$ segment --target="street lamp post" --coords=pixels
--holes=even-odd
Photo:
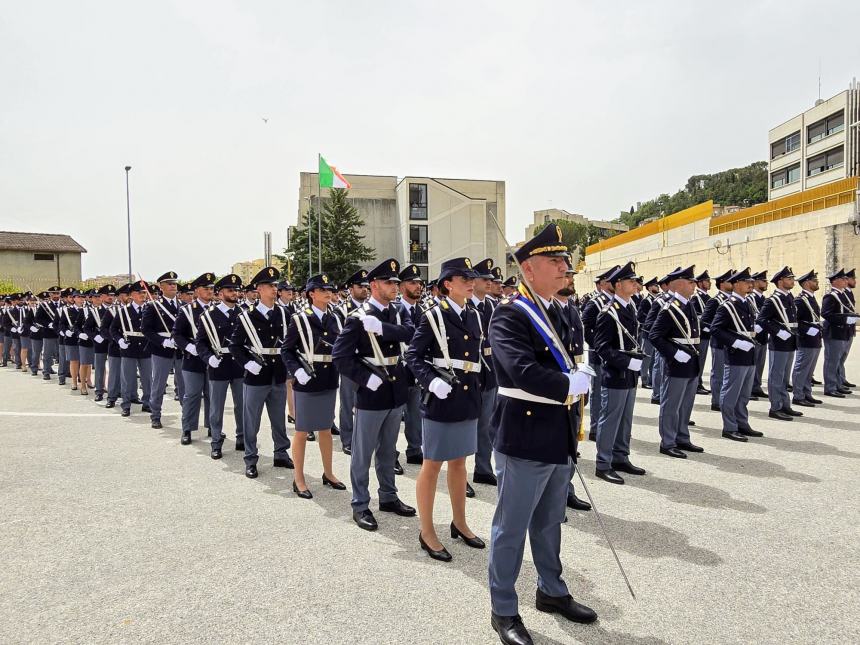
[[[129,171],[131,170],[131,166],[125,166],[126,180],[127,208],[127,227],[128,261],[128,281],[131,282],[133,278],[132,271],[131,248],[131,238],[130,215],[130,205],[129,182]]]

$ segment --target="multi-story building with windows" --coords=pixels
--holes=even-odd
[[[854,79],[848,89],[826,100],[818,100],[814,107],[770,130],[769,135],[769,201],[774,199],[844,178],[860,174],[860,84]]]
[[[603,220],[591,220],[580,214],[572,213],[562,209],[554,208],[533,211],[533,222],[526,227],[525,234],[525,240],[530,239],[544,227],[547,222],[562,220],[582,224],[590,224],[596,228],[601,239],[604,239],[628,230],[628,226],[623,223]]]
[[[419,266],[425,279],[435,277],[443,260],[455,257],[470,257],[474,262],[490,256],[499,266],[504,264],[505,247],[495,223],[494,216],[504,231],[505,224],[505,185],[504,181],[432,178],[416,176],[397,177],[393,176],[343,175],[350,184],[349,197],[365,221],[365,243],[375,249],[377,258],[395,257],[405,264],[413,263]],[[301,223],[310,205],[316,207],[319,199],[318,178],[317,173],[301,173],[297,223]],[[323,200],[329,189],[322,189]]]

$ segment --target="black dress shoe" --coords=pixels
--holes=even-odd
[[[793,392],[793,385],[789,384],[786,386],[786,390],[789,392]]]
[[[151,422],[151,427],[154,429],[161,429],[163,428],[162,424],[160,420],[156,419]]]
[[[653,397],[650,399],[650,403],[655,405],[659,405],[660,404],[660,400],[659,397]]]
[[[433,559],[444,562],[450,562],[452,558],[451,554],[443,547],[439,550],[434,550],[424,541],[420,531],[419,534],[419,542],[421,549],[428,553],[429,556]]]
[[[749,427],[739,427],[737,432],[745,436],[752,437],[762,437],[764,436],[762,432],[756,431]]]
[[[497,486],[497,479],[495,475],[491,474],[478,473],[476,472],[473,476],[473,482],[477,484],[484,484],[493,486]]]
[[[543,593],[539,588],[536,593],[536,608],[540,611],[548,613],[560,614],[572,622],[588,624],[597,620],[597,614],[592,609],[573,600],[569,594],[563,597],[553,597]]]
[[[696,425],[695,421],[691,420],[689,420],[687,424],[689,426],[687,427],[692,427],[696,426]]]
[[[646,474],[646,470],[635,466],[629,462],[624,463],[616,462],[612,462],[612,469],[617,472],[619,471],[634,475],[641,476]]]
[[[245,448],[244,443],[240,441],[236,441],[235,446],[235,450],[238,451],[244,452]]]
[[[288,415],[287,419],[288,423],[295,424],[295,419],[293,416],[289,415]]]
[[[327,478],[324,473],[322,476],[322,482],[324,486],[329,486],[335,490],[346,490],[346,486],[341,482],[335,482]]]
[[[142,414],[143,413],[147,413],[151,412],[151,409],[149,405],[143,405],[141,409]]]
[[[213,460],[217,460],[222,458],[222,450],[219,448],[212,448],[210,454],[210,455]]]
[[[711,406],[710,406],[712,411],[721,411],[721,408],[719,404],[711,404]]]
[[[575,510],[588,511],[592,508],[590,503],[577,497],[573,492],[569,492],[567,496],[567,500],[566,504],[568,508]]]
[[[382,503],[379,504],[379,510],[383,512],[389,512],[394,513],[400,516],[409,517],[416,515],[416,509],[404,503],[401,500],[397,499],[395,501]]]
[[[739,432],[726,432],[722,432],[722,437],[735,441],[742,442],[747,442],[748,438]]]
[[[274,458],[273,463],[273,467],[279,467],[283,468],[294,469],[294,465],[293,461],[289,455],[284,456],[286,457],[280,458]]]
[[[407,456],[406,460],[407,464],[418,465],[423,464],[423,455],[419,454],[417,455]]]
[[[452,539],[461,538],[465,544],[472,548],[479,549],[484,549],[486,545],[483,540],[476,536],[472,537],[468,537],[464,534],[451,522],[450,527],[450,532]]]
[[[507,645],[533,645],[533,641],[529,633],[525,627],[519,615],[511,616],[501,616],[491,613],[491,625],[498,635],[502,644]]]
[[[330,429],[332,435],[334,436],[338,436],[340,435],[340,431],[337,425],[333,423]]]
[[[130,403],[135,404],[142,404],[142,401],[138,398],[134,397],[130,402]]]
[[[394,467],[394,471],[395,475],[402,475],[404,474],[404,470],[398,459],[396,459],[395,462]]]
[[[127,409],[123,409],[121,413],[121,416],[124,417],[129,417],[130,415],[130,410]]]
[[[589,432],[588,439],[590,441],[595,442],[596,440],[596,433],[592,432]]]
[[[793,417],[802,417],[803,413],[799,411],[794,410],[789,407],[787,407],[780,410],[784,413]]]
[[[669,448],[665,448],[661,446],[659,449],[659,453],[675,458],[686,459],[687,457],[686,453],[675,447]]]
[[[826,396],[836,398],[846,398],[844,393],[839,392],[824,392],[824,396]]]
[[[369,508],[362,511],[353,511],[353,520],[358,526],[364,530],[371,531],[376,531],[378,528],[378,524]]]
[[[698,446],[691,443],[677,443],[676,446],[677,449],[687,452],[701,453],[705,452],[703,448]]]
[[[787,414],[780,410],[770,410],[768,413],[768,417],[783,421],[789,421],[794,420],[792,416]]]
[[[207,432],[207,438],[211,438],[212,434],[211,435],[211,430],[210,428],[206,428]]]
[[[350,456],[351,456],[351,447],[349,446],[343,446],[342,448],[342,452],[347,455]]]
[[[474,498],[475,496],[475,492],[471,485],[467,482],[466,485],[466,497],[469,498]]]
[[[624,484],[624,479],[617,474],[614,470],[608,469],[610,470],[596,470],[595,475],[599,478],[604,480],[610,483],[617,484]]]
[[[108,400],[105,406],[105,408],[111,408],[115,407],[116,404],[115,401]]]
[[[752,390],[751,395],[762,399],[767,398],[768,394],[761,389],[757,389],[759,390]]]
[[[814,404],[811,403],[804,399],[805,400],[797,400],[793,399],[791,403],[796,406],[805,407],[814,407]]]
[[[315,442],[316,441],[316,437],[314,431],[310,431],[306,433],[307,435],[307,441],[311,442]]]
[[[297,485],[295,481],[293,481],[292,486],[293,492],[297,494],[297,496],[303,499],[312,499],[313,495],[309,489],[300,490]]]
[[[811,380],[812,385],[820,385],[823,383],[813,378]]]
[[[810,396],[805,399],[808,403],[810,403],[814,405],[822,404],[824,402],[821,400]]]
[[[751,395],[749,398],[749,401],[758,401],[759,399],[759,397]]]
[[[712,393],[707,389],[701,386],[697,388],[696,394],[699,395],[706,395]]]
[[[258,474],[256,465],[251,465],[246,467],[245,472],[245,476],[252,479],[257,478]]]
[[[103,399],[103,395],[101,394],[97,394],[94,399],[95,402],[101,402]]]
[[[853,393],[851,389],[843,386],[839,386],[837,389],[838,392],[848,395]]]
[[[182,434],[180,443],[182,444],[180,445],[190,445],[192,442],[191,434],[190,431],[183,431]]]
[[[846,381],[845,381],[841,384],[845,387],[852,388],[857,387],[856,384]]]

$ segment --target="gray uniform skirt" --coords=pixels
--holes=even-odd
[[[66,361],[79,361],[79,345],[65,345],[65,353]]]
[[[79,360],[82,365],[92,365],[94,357],[94,347],[88,347],[79,345],[77,348],[78,352]]]
[[[300,392],[294,390],[295,404],[295,423],[296,431],[303,432],[325,430],[330,429],[333,424],[337,389],[333,389],[320,392]]]
[[[422,450],[424,458],[435,461],[446,461],[461,458],[476,453],[477,447],[477,419],[454,422],[441,422],[422,418]]]

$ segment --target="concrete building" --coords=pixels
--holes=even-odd
[[[57,284],[61,286],[78,285],[82,277],[81,254],[88,251],[68,235],[0,231],[0,282],[5,290],[16,291],[30,290],[37,292]]]
[[[240,262],[233,264],[231,268],[231,272],[241,277],[243,284],[247,284],[261,270],[266,267],[265,259],[261,258],[261,259],[252,260]]]
[[[849,88],[826,100],[818,100],[814,107],[770,130],[769,135],[769,200],[771,200],[848,177],[860,175],[860,84],[854,79]]]
[[[531,239],[546,223],[555,220],[563,220],[583,224],[590,224],[596,227],[600,238],[604,239],[628,230],[628,226],[619,222],[599,220],[591,220],[580,214],[572,213],[562,209],[550,208],[549,209],[537,210],[533,212],[533,223],[527,226],[525,232],[525,240]]]
[[[489,257],[502,266],[505,258],[504,244],[493,220],[494,214],[503,230],[505,226],[505,182],[489,180],[447,179],[416,176],[404,176],[343,175],[352,186],[348,196],[365,221],[365,242],[375,250],[377,259],[396,257],[404,264],[414,263],[419,266],[425,278],[436,276],[443,260],[464,256],[476,261]],[[319,196],[317,173],[300,173],[300,191],[297,222],[301,222],[311,203],[317,208]],[[327,189],[322,190],[322,199],[326,198]]]

